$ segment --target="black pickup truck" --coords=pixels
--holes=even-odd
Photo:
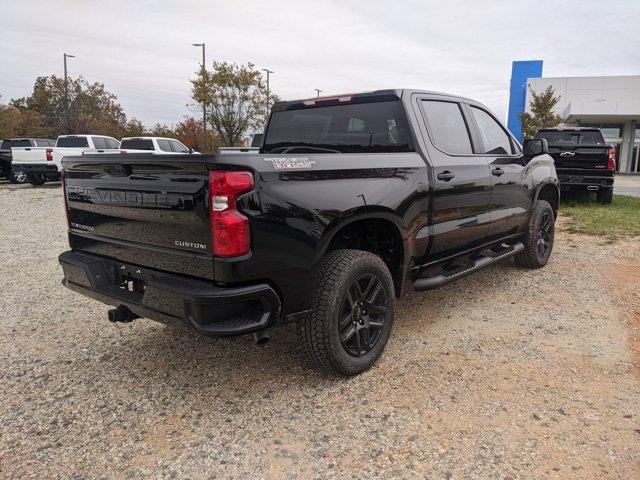
[[[614,176],[616,168],[614,147],[606,142],[600,129],[583,127],[568,127],[566,128],[546,128],[538,131],[535,138],[547,140],[549,153],[554,160],[561,190],[570,191],[595,191],[599,202],[611,204],[613,198]]]
[[[253,332],[259,344],[269,339],[265,331],[286,321],[296,321],[304,348],[319,367],[349,376],[369,368],[382,353],[394,321],[394,298],[401,297],[410,286],[419,291],[436,288],[503,259],[515,257],[517,264],[533,268],[545,266],[552,251],[559,192],[555,170],[544,140],[530,140],[522,147],[482,104],[457,96],[414,90],[388,90],[275,103],[258,153],[219,155],[157,156],[145,154],[119,155],[89,155],[65,159],[63,179],[71,249],[58,256],[64,271],[64,286],[117,308],[108,311],[111,321],[128,321],[142,316],[169,324],[185,326],[204,335],[227,336]]]
[[[27,175],[22,172],[14,172],[12,165],[12,147],[52,147],[56,145],[56,140],[46,139],[22,138],[14,138],[0,141],[0,176],[6,178],[12,183],[25,183],[27,180]]]

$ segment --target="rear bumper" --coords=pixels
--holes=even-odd
[[[49,178],[60,178],[60,173],[56,165],[46,164],[13,164],[14,171],[21,171],[28,175],[39,175],[37,174],[45,175]]]
[[[281,301],[276,292],[267,284],[259,284],[237,287],[217,287],[208,282],[168,274],[94,255],[71,251],[66,251],[58,257],[64,272],[63,285],[81,294],[109,305],[126,307],[138,316],[152,319],[163,323],[187,327],[207,336],[232,336],[261,330],[278,322],[281,316]],[[132,289],[127,289],[127,282]]]
[[[570,174],[557,172],[560,188],[566,190],[576,188],[598,187],[598,189],[613,188],[614,184],[614,176],[596,176],[592,175]]]

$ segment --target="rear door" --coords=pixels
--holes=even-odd
[[[427,127],[430,144],[428,144],[429,158],[433,171],[434,184],[433,199],[433,236],[432,253],[442,253],[476,245],[484,241],[489,231],[490,215],[490,196],[491,188],[488,158],[474,154],[475,147],[472,140],[470,127],[463,113],[463,107],[458,101],[439,96],[420,96],[417,100]]]
[[[485,157],[489,163],[491,186],[491,216],[490,237],[502,237],[522,232],[528,221],[531,202],[530,178],[524,175],[525,164],[522,153],[519,147],[500,123],[491,113],[479,105],[467,104],[465,108],[469,115],[470,123],[476,131],[478,150],[477,154]]]
[[[112,155],[96,154],[79,157],[68,157],[64,161],[70,244],[73,249],[104,256],[140,266],[202,278],[213,279],[213,263],[207,194],[208,172],[204,158],[169,155],[160,157],[147,154]]]

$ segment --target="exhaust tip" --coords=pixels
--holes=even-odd
[[[254,338],[254,342],[255,341],[257,345],[262,346],[266,345],[270,340],[270,336],[268,334],[261,332],[257,332],[253,334]]]

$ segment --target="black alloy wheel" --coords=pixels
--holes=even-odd
[[[542,258],[545,258],[552,244],[552,236],[553,218],[552,220],[553,213],[548,211],[544,211],[540,219],[537,235],[537,241],[536,241],[539,254]]]
[[[382,282],[374,273],[366,273],[357,277],[344,295],[341,307],[340,320],[338,325],[341,344],[350,355],[358,357],[368,353],[376,344],[380,338],[387,316],[387,310],[388,295]]]

